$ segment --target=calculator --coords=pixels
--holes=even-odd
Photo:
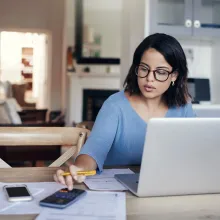
[[[70,191],[66,188],[63,188],[51,195],[40,201],[39,204],[40,206],[44,206],[53,208],[57,208],[61,209],[65,208],[70,205],[72,204],[82,197],[86,195],[86,191],[84,190],[78,189],[74,189]]]

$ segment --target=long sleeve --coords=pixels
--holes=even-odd
[[[118,118],[118,112],[116,106],[112,104],[110,100],[106,100],[99,112],[97,116],[96,120],[91,133],[85,144],[82,148],[79,154],[80,155],[85,154],[90,156],[96,161],[98,168],[99,171],[102,171],[104,162],[111,147],[114,141],[116,135],[118,124],[119,119]]]

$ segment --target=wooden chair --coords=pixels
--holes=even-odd
[[[18,147],[25,146],[37,146],[41,147],[46,146],[51,146],[51,147],[55,145],[68,146],[68,150],[52,163],[49,167],[58,167],[65,163],[69,159],[76,156],[85,142],[90,132],[89,130],[83,128],[67,127],[0,127],[0,146],[14,146]],[[10,168],[10,167],[7,163],[2,160],[0,155],[0,167]]]
[[[77,124],[76,123],[76,127],[80,128],[84,128],[90,130],[91,131],[93,127],[94,123],[94,121],[85,121],[81,122]]]

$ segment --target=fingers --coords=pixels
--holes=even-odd
[[[69,190],[72,190],[73,188],[74,182],[76,182],[80,183],[84,182],[86,177],[82,175],[77,175],[77,171],[82,171],[82,168],[77,167],[73,165],[72,164],[69,168],[69,170],[71,174],[72,175],[65,176],[67,177],[62,176],[62,173],[64,173],[64,171],[60,169],[58,170],[57,170],[56,174],[53,175],[54,180],[57,182],[67,186]]]
[[[85,180],[85,176],[79,175],[77,175],[77,171],[82,171],[82,168],[77,167],[73,165],[72,164],[69,168],[71,174],[74,180],[79,183],[83,182]]]
[[[77,175],[79,176],[74,176],[74,179],[79,183],[81,183],[85,181],[86,177],[82,175]]]
[[[67,185],[68,189],[71,190],[73,189],[73,184],[74,184],[72,176],[70,175],[65,178],[66,177],[62,176],[62,172],[63,173],[65,172],[62,170],[57,170],[56,174],[54,174],[54,177],[53,175],[55,181],[64,185]]]
[[[69,165],[69,170],[72,176],[76,176],[77,175],[77,171],[82,171],[82,169],[78,167],[74,166],[76,165],[71,165],[70,167]]]
[[[53,176],[53,178],[55,182],[59,182],[57,177],[55,173]]]
[[[64,171],[59,169],[59,171],[58,169],[55,175],[54,174],[54,179],[55,181],[64,185],[66,184],[65,181],[64,177],[60,174],[64,173]]]
[[[71,177],[70,175],[66,177],[66,183],[68,190],[72,190],[73,188],[73,184],[74,184],[72,176]]]

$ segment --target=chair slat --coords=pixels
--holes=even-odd
[[[52,145],[71,146],[68,150],[50,165],[50,167],[58,167],[65,163],[69,159],[76,156],[85,142],[90,132],[89,130],[83,128],[69,127],[0,127],[0,146],[15,146],[19,147],[24,146],[48,146]],[[0,158],[0,167],[5,168],[9,168],[11,167]]]
[[[18,145],[26,146],[35,145],[39,146],[52,145],[64,145],[68,146],[77,145],[78,140],[80,132],[85,131],[87,134],[88,130],[87,129],[71,127],[1,127],[0,130],[0,146],[20,146]]]

